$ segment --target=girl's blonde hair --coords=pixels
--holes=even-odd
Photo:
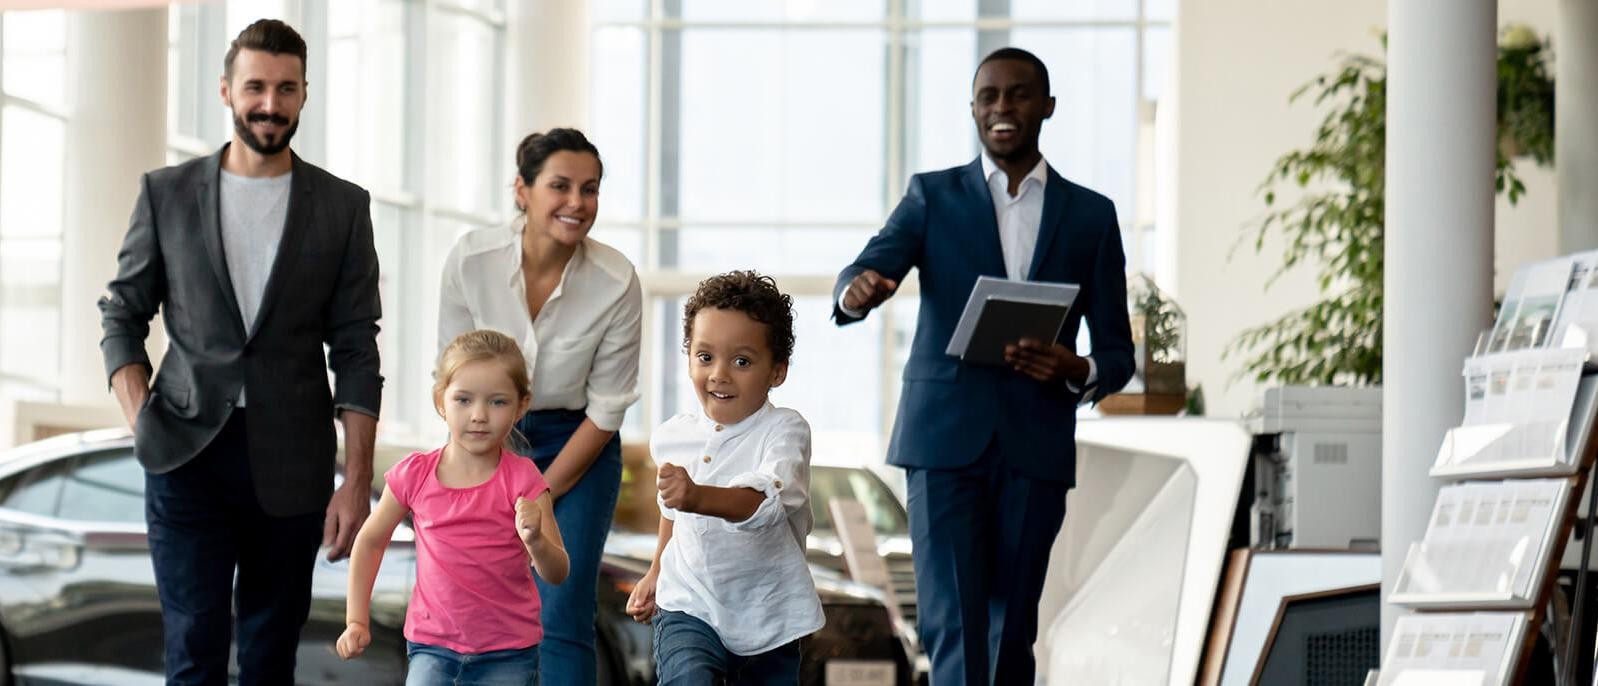
[[[530,382],[524,357],[517,343],[511,338],[497,331],[481,329],[462,333],[451,341],[439,358],[434,375],[435,379],[433,390],[435,404],[441,404],[443,394],[457,371],[467,363],[483,361],[499,361],[518,392],[518,400],[531,398]]]

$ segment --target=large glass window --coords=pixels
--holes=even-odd
[[[4,50],[3,69],[4,89],[7,96],[57,108],[65,106],[66,24],[65,12],[58,10],[10,12],[4,13]]]
[[[915,278],[908,279],[897,298],[862,324],[839,329],[830,322],[832,280],[880,226],[902,195],[910,174],[969,163],[979,152],[969,109],[971,76],[980,57],[1005,44],[1030,49],[1049,65],[1058,107],[1041,140],[1045,156],[1059,173],[1115,200],[1131,264],[1153,264],[1151,214],[1137,211],[1145,165],[1140,140],[1164,87],[1174,0],[596,0],[592,6],[592,134],[609,161],[595,238],[614,242],[635,259],[643,275],[647,299],[641,411],[630,412],[629,423],[650,427],[674,413],[696,408],[681,349],[681,304],[701,278],[731,269],[752,268],[774,275],[796,302],[798,341],[788,382],[773,393],[773,401],[804,412],[815,432],[816,452],[881,459],[919,306]]]
[[[472,14],[440,12],[429,22],[430,38],[429,82],[436,85],[436,96],[427,98],[431,106],[428,131],[437,134],[429,137],[428,164],[450,172],[430,175],[430,195],[442,206],[463,212],[495,214],[496,202],[501,208],[507,204],[508,193],[498,171],[503,166],[495,163],[505,155],[496,135],[499,113],[497,108],[486,108],[482,104],[497,102],[498,80],[496,29]]]
[[[312,88],[311,95],[325,102],[328,132],[326,145],[328,170],[345,178],[362,179],[370,189],[401,193],[407,186],[405,175],[407,167],[406,130],[419,115],[408,111],[408,28],[406,3],[395,0],[346,0],[328,3],[328,46],[325,58],[325,83]]]
[[[5,12],[0,18],[1,44],[0,67],[0,393],[9,396],[55,401],[59,392],[61,333],[61,278],[64,166],[67,95],[65,87],[67,36],[65,11],[56,10]]]
[[[679,112],[677,167],[664,171],[678,178],[678,214],[685,221],[747,222],[793,220],[870,223],[880,219],[883,204],[885,87],[882,30],[784,30],[710,28],[681,31],[681,56]]]

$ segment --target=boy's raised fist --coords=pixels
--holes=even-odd
[[[657,477],[657,486],[660,492],[663,504],[667,507],[678,510],[692,511],[690,504],[694,496],[695,485],[685,469],[677,465],[668,463],[661,465]]]

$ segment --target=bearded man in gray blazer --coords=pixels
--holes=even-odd
[[[379,319],[378,272],[367,192],[299,159],[289,148],[306,96],[304,40],[279,20],[261,20],[241,31],[225,58],[219,94],[235,120],[232,140],[213,155],[145,174],[118,261],[118,272],[99,304],[104,335],[101,345],[111,386],[134,432],[137,457],[146,470],[146,514],[163,620],[168,684],[224,684],[236,620],[240,684],[291,684],[300,630],[308,616],[315,554],[325,544],[329,560],[344,557],[370,508],[372,452],[382,384],[376,340]],[[150,320],[160,311],[170,344],[152,386],[145,344]],[[346,480],[335,493],[336,417],[345,429]],[[336,377],[330,393],[327,369]]]

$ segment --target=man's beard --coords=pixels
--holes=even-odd
[[[233,118],[236,132],[241,140],[251,149],[264,156],[270,156],[281,152],[287,148],[298,127],[298,119],[291,123],[287,118],[280,115],[271,115],[263,113],[254,113],[241,118],[236,112]],[[247,123],[270,121],[275,124],[282,125],[289,125],[278,138],[269,143],[262,140],[251,131]]]

